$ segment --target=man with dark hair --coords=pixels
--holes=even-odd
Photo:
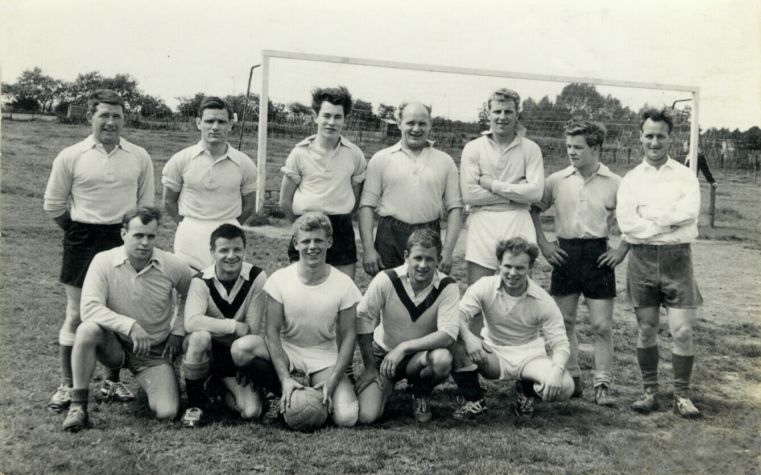
[[[451,373],[466,402],[455,412],[454,417],[464,419],[476,417],[487,412],[484,397],[478,378],[478,373],[489,379],[517,379],[514,412],[519,416],[531,416],[538,400],[550,401],[567,400],[574,390],[573,380],[566,370],[569,353],[569,345],[564,326],[562,314],[552,298],[528,276],[539,253],[538,247],[520,236],[496,243],[496,254],[500,274],[481,278],[467,289],[460,303],[460,336],[455,347],[455,369]],[[483,314],[484,325],[479,338],[470,331],[468,322],[479,313]],[[545,352],[545,338],[552,351],[551,359]]]
[[[152,207],[140,207],[123,215],[121,234],[124,245],[98,254],[93,259],[86,277],[82,292],[82,321],[77,330],[72,354],[73,386],[71,393],[71,407],[63,423],[64,430],[75,432],[88,426],[89,382],[97,360],[109,368],[128,367],[147,394],[149,406],[158,419],[174,419],[179,409],[180,397],[172,361],[180,353],[184,331],[181,319],[176,319],[173,326],[173,292],[177,290],[184,298],[194,273],[182,260],[171,254],[154,247],[159,227],[160,211]]]
[[[199,143],[184,149],[171,157],[164,167],[162,174],[162,182],[164,186],[164,202],[167,212],[178,224],[174,242],[174,253],[183,258],[196,270],[205,269],[214,263],[209,250],[209,235],[222,223],[243,224],[253,215],[255,208],[255,192],[257,184],[257,172],[255,164],[248,156],[233,148],[226,140],[232,128],[232,110],[221,98],[207,96],[201,103],[196,123],[201,135]]]
[[[576,334],[577,309],[580,295],[584,295],[594,340],[595,373],[594,380],[594,399],[598,405],[611,406],[615,403],[611,395],[613,350],[612,334],[613,300],[616,294],[614,267],[624,260],[629,247],[625,241],[616,249],[608,249],[609,226],[613,221],[620,178],[599,161],[606,130],[599,122],[573,120],[566,124],[566,149],[571,165],[553,174],[545,180],[544,194],[541,201],[533,205],[531,211],[540,250],[553,267],[550,291],[563,315],[570,345],[569,372],[574,380],[575,388],[573,396],[581,397],[582,393],[581,370],[578,361],[578,340]],[[555,205],[555,230],[557,242],[548,241],[543,231],[539,213]]]
[[[291,152],[281,170],[283,174],[280,193],[280,206],[290,221],[308,211],[319,211],[327,215],[333,227],[333,246],[328,249],[326,262],[354,279],[356,270],[357,253],[355,235],[351,215],[358,205],[361,186],[365,176],[366,164],[364,155],[360,149],[340,134],[352,107],[352,99],[348,90],[342,86],[334,88],[316,88],[312,94],[312,104],[316,115],[317,133],[298,143]],[[291,262],[298,260],[299,256],[292,239],[287,250]]]
[[[409,236],[405,253],[405,265],[376,274],[358,307],[357,328],[360,349],[365,369],[355,385],[359,401],[359,423],[371,423],[381,416],[396,381],[406,379],[411,383],[413,392],[413,412],[416,422],[426,422],[432,419],[428,397],[434,387],[448,378],[451,370],[452,356],[448,349],[458,336],[458,314],[459,290],[455,280],[436,270],[442,246],[439,234],[430,229],[418,229]]]
[[[246,250],[246,238],[243,230],[233,224],[222,224],[212,232],[210,245],[215,264],[203,270],[191,282],[184,310],[185,329],[187,333],[184,344],[183,372],[186,380],[186,390],[189,406],[182,419],[185,426],[195,426],[203,423],[203,409],[206,404],[205,387],[210,374],[216,383],[222,383],[227,390],[225,402],[244,419],[258,418],[262,411],[262,400],[250,384],[243,384],[232,356],[232,348],[247,335],[263,335],[265,296],[263,289],[267,276],[262,269],[244,261]]]
[[[525,137],[526,129],[519,123],[520,97],[517,92],[503,87],[490,95],[487,102],[491,128],[481,137],[470,142],[463,148],[460,169],[461,188],[464,201],[470,208],[465,258],[467,263],[468,285],[472,284],[482,277],[494,274],[499,264],[494,258],[493,250],[498,241],[516,236],[523,236],[535,243],[535,233],[528,206],[541,199],[544,185],[544,174],[542,154],[539,145]]]
[[[370,160],[359,210],[359,229],[362,241],[364,271],[373,276],[381,270],[396,267],[404,263],[404,253],[408,237],[415,229],[430,228],[439,233],[441,209],[446,209],[447,215],[446,236],[439,266],[442,272],[450,272],[452,264],[452,255],[462,223],[462,206],[457,169],[452,158],[447,154],[434,148],[432,142],[428,140],[432,125],[431,108],[419,102],[401,104],[397,115],[402,137],[398,143],[376,153]],[[374,214],[376,210],[379,217],[377,231],[373,240]]]
[[[124,213],[137,206],[152,205],[154,200],[154,173],[151,158],[144,149],[120,138],[125,119],[124,101],[112,90],[101,89],[93,92],[88,101],[87,117],[91,124],[91,135],[81,142],[65,149],[55,158],[44,195],[44,209],[64,231],[62,264],[59,280],[64,285],[66,296],[66,316],[58,336],[62,370],[62,383],[50,399],[49,408],[58,413],[70,405],[70,390],[72,383],[71,353],[77,327],[80,322],[80,310],[81,290],[89,264],[97,253],[121,245],[120,221]],[[105,397],[125,402],[134,398],[129,389],[120,382],[118,370],[107,375],[102,388]]]
[[[644,395],[632,404],[632,409],[641,413],[648,413],[658,408],[658,332],[661,306],[667,307],[670,332],[673,339],[672,358],[674,392],[673,405],[675,412],[686,418],[696,417],[701,414],[689,398],[689,386],[694,360],[693,329],[696,321],[696,310],[703,302],[694,276],[690,245],[698,236],[698,220],[700,209],[700,190],[696,175],[686,167],[672,159],[668,155],[673,125],[671,118],[664,111],[648,110],[642,116],[640,141],[644,152],[644,160],[624,176],[618,191],[617,218],[623,237],[631,246],[627,272],[627,293],[634,307],[638,325],[637,358],[642,376],[644,388]]]

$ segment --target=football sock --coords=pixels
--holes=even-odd
[[[83,389],[71,389],[70,394],[71,402],[72,406],[82,406],[86,411],[89,395],[89,391],[88,387]]]
[[[204,391],[205,379],[200,379],[194,380],[186,378],[186,392],[188,400],[189,407],[204,407]]]
[[[60,352],[62,375],[62,383],[64,386],[71,387],[73,383],[72,369],[71,358],[73,346],[60,345]]]
[[[451,373],[451,375],[466,401],[474,402],[483,399],[483,392],[479,381],[477,371],[456,371]]]
[[[658,384],[658,375],[657,377],[658,368],[659,354],[657,346],[646,348],[637,348],[637,358],[642,377],[644,388],[657,388]]]
[[[273,365],[270,361],[265,360],[261,358],[255,358],[243,369],[248,372],[253,383],[254,387],[270,391],[277,395],[281,395],[281,384]]]
[[[691,374],[694,362],[694,356],[687,356],[672,354],[672,362],[674,378],[673,382],[675,395],[686,397],[688,393]]]
[[[107,379],[111,381],[116,382],[120,381],[120,368],[107,368],[106,370],[107,376],[106,374]]]

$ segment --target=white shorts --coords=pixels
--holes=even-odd
[[[498,266],[496,255],[496,246],[498,241],[520,236],[536,244],[536,234],[529,210],[518,210],[495,211],[479,210],[469,216],[467,226],[467,235],[465,260],[479,265],[483,267],[496,270]]]
[[[334,344],[332,349],[317,347],[303,347],[281,340],[281,345],[289,361],[289,370],[297,369],[302,371],[309,376],[328,367],[336,366],[338,354],[337,351],[337,346]]]
[[[491,344],[485,341],[484,346],[489,348],[498,358],[500,366],[500,380],[507,379],[520,379],[525,365],[531,361],[540,358],[548,358],[545,348],[545,343],[543,338],[540,337],[526,344],[514,346],[503,346]]]
[[[210,236],[213,231],[222,224],[228,223],[239,226],[239,224],[235,219],[222,221],[212,220],[201,220],[193,218],[185,217],[177,226],[174,242],[174,254],[183,259],[192,267],[199,271],[205,269],[214,263],[210,250]]]

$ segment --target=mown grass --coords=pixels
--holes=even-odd
[[[349,429],[328,428],[313,434],[295,434],[284,427],[242,423],[220,408],[209,426],[192,431],[176,423],[153,422],[143,399],[126,405],[92,402],[93,429],[74,435],[61,431],[62,416],[47,412],[46,403],[59,378],[57,332],[64,313],[64,294],[56,279],[60,263],[60,232],[42,211],[42,195],[53,157],[59,150],[86,135],[86,128],[52,124],[3,122],[2,154],[2,260],[0,330],[0,469],[1,473],[249,473],[253,472],[308,473],[758,473],[761,442],[761,379],[760,375],[761,253],[747,242],[701,241],[695,245],[695,267],[706,303],[700,313],[696,339],[698,359],[694,374],[695,402],[705,416],[699,421],[685,421],[674,415],[666,405],[670,391],[670,338],[665,317],[660,328],[663,408],[644,418],[627,409],[640,390],[634,354],[635,328],[631,306],[624,300],[624,269],[618,270],[614,325],[616,409],[600,409],[592,403],[589,388],[583,400],[541,405],[531,420],[518,420],[510,410],[514,394],[509,383],[487,383],[489,415],[475,424],[452,420],[457,392],[451,382],[438,388],[433,399],[434,422],[424,426],[413,423],[409,395],[401,389],[394,395],[382,420],[372,426]],[[198,138],[193,134],[127,130],[127,138],[146,147],[155,159],[157,177],[167,157]],[[285,264],[286,241],[252,234],[251,258],[270,272]],[[580,314],[581,363],[587,388],[591,385],[591,336],[583,308]],[[757,203],[758,188],[721,186],[724,203]],[[547,287],[550,267],[541,259],[533,277]],[[170,250],[174,226],[164,222],[159,245]],[[737,211],[758,227],[758,208],[744,205]],[[464,264],[459,256],[452,275],[464,281]],[[357,281],[364,290],[369,278],[361,270]],[[291,147],[283,141],[269,150],[287,150]],[[137,386],[132,378],[122,372],[133,389]]]

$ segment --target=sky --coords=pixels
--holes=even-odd
[[[173,108],[178,98],[200,92],[217,95],[245,92],[250,66],[260,63],[262,49],[537,74],[694,86],[700,87],[699,120],[702,127],[748,128],[761,123],[761,3],[756,0],[639,0],[635,2],[538,0],[534,1],[493,0],[447,1],[439,0],[332,1],[130,0],[0,0],[0,78],[11,83],[25,70],[37,66],[52,77],[72,81],[80,73],[99,70],[106,77],[125,72],[136,78],[142,91],[162,98]],[[544,94],[553,99],[565,83],[492,78],[280,60],[272,60],[270,83],[271,99],[281,102],[308,102],[311,87],[343,83],[358,97],[376,104],[416,99],[433,104],[435,115],[472,119],[491,89],[508,86],[538,101]],[[601,92],[621,98],[625,105],[670,105],[676,99],[690,98],[690,93],[598,87]],[[260,90],[261,74],[255,71],[252,93]]]

